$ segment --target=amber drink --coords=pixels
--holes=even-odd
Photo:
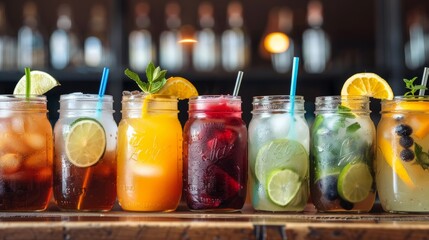
[[[28,98],[18,95],[0,95],[0,134],[0,210],[7,211],[41,211],[47,208],[52,192],[52,175],[53,143],[52,128],[47,118],[47,101],[45,96],[31,96]]]

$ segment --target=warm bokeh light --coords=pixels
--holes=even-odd
[[[289,38],[286,34],[279,32],[272,32],[265,37],[264,42],[264,46],[267,51],[271,53],[279,53],[284,52],[289,48],[290,42]]]
[[[197,40],[190,38],[185,38],[187,39],[182,39],[179,41],[177,42],[180,43],[197,43]]]

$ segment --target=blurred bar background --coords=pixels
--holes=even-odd
[[[321,0],[289,1],[280,0],[250,1],[213,0],[209,1],[191,0],[172,1],[160,0],[89,0],[83,1],[61,0],[47,0],[41,1],[15,0],[0,2],[0,93],[11,93],[26,66],[51,73],[63,85],[48,93],[51,120],[56,122],[59,95],[75,91],[96,93],[103,66],[111,67],[111,79],[106,93],[115,96],[115,119],[120,120],[120,101],[123,90],[134,90],[138,87],[124,76],[123,71],[128,67],[143,74],[147,62],[151,61],[168,70],[167,76],[182,76],[192,81],[201,94],[232,94],[237,70],[245,71],[240,93],[243,99],[243,117],[248,124],[251,117],[251,100],[254,95],[289,94],[291,60],[294,55],[302,58],[297,89],[297,95],[303,95],[306,101],[307,117],[311,123],[315,96],[339,94],[343,83],[348,77],[357,72],[376,72],[391,84],[396,96],[404,93],[402,78],[421,77],[423,67],[429,65],[429,1],[413,0],[399,0],[325,1]],[[180,102],[180,116],[182,123],[187,117],[187,102]],[[376,122],[378,117],[379,105],[376,101],[372,108]],[[178,41],[185,39],[189,40],[179,45]]]

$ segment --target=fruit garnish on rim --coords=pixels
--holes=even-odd
[[[341,95],[347,96],[348,95],[355,95],[371,97],[379,99],[392,99],[394,96],[393,92],[387,81],[382,78],[378,75],[374,73],[357,73],[347,79],[343,86],[341,91]]]
[[[44,94],[53,88],[60,85],[60,83],[48,73],[41,71],[34,70],[30,72],[31,83],[30,92],[28,93],[35,95],[40,95]],[[13,94],[15,95],[22,94],[26,94],[27,83],[26,82],[26,76],[24,75],[18,82],[14,89]]]
[[[131,80],[135,81],[142,91],[147,94],[161,94],[175,96],[180,100],[187,99],[191,97],[198,96],[198,92],[191,82],[186,79],[182,77],[171,77],[167,80],[165,77],[168,70],[161,70],[160,66],[156,67],[151,61],[146,68],[146,74],[147,82],[142,81],[138,75],[138,74],[128,69],[125,70],[125,75],[129,77]]]

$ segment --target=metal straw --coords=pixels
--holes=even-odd
[[[234,89],[233,92],[233,96],[238,96],[238,94],[240,87],[243,76],[244,73],[241,71],[239,71],[237,75],[237,76]]]
[[[423,85],[425,87],[427,86],[427,82],[429,74],[429,68],[425,66],[422,78],[421,85]],[[419,95],[422,96],[426,95],[425,94],[425,89],[420,89],[419,91]]]

